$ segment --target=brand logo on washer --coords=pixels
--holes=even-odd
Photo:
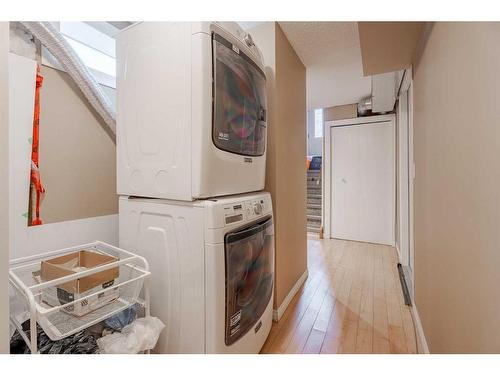
[[[247,163],[252,163],[253,161],[253,159],[248,157],[244,157],[244,162]]]
[[[231,316],[230,321],[230,325],[231,327],[238,324],[239,324],[240,320],[241,322],[241,317],[242,311],[240,310],[236,312],[236,313]]]
[[[262,326],[262,321],[259,321],[259,322],[255,328],[254,331],[256,333],[259,331]]]

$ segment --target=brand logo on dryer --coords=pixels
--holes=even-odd
[[[220,140],[228,141],[229,139],[229,135],[228,133],[220,132],[219,131],[218,138]]]
[[[253,159],[249,157],[244,157],[244,162],[247,163],[252,163],[253,161]]]

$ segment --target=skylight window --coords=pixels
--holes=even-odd
[[[53,25],[58,27],[61,33],[93,75],[97,82],[101,84],[112,88],[116,88],[116,63],[115,40],[112,36],[85,22],[58,22]],[[55,68],[62,69],[59,63],[45,49],[44,54],[44,64]]]
[[[75,51],[85,65],[89,68],[106,74],[113,77],[116,77],[116,59],[95,49],[73,39],[66,36],[64,37],[69,43]]]

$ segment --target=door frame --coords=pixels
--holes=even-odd
[[[9,129],[9,26],[10,22],[0,22],[0,171],[3,177],[0,183],[0,194],[2,197],[0,204],[0,209],[2,213],[0,220],[0,247],[2,251],[0,254],[0,270],[1,274],[0,289],[0,354],[5,354],[9,353],[9,284],[8,280],[9,258],[9,253],[10,215],[2,214],[5,212],[9,213],[10,200],[9,195]]]
[[[398,122],[398,164],[399,168],[398,185],[398,193],[400,193],[400,189],[402,184],[406,183],[407,193],[406,198],[400,194],[398,194],[399,216],[398,221],[400,235],[398,240],[405,240],[407,244],[399,249],[400,262],[404,268],[405,274],[411,283],[410,292],[413,299],[414,291],[414,196],[414,188],[415,168],[413,150],[413,90],[412,67],[408,67],[405,71],[398,95],[398,108],[397,112]],[[404,214],[407,220],[407,240],[402,236],[404,224]],[[406,138],[401,131],[403,123],[406,127],[405,132]],[[401,108],[406,114],[406,119],[401,116]],[[402,100],[406,100],[406,105],[401,106]],[[407,181],[402,181],[405,177]]]
[[[410,233],[409,202],[409,138],[409,113],[408,90],[402,90],[399,94],[396,114],[397,118],[397,165],[398,169],[397,174],[397,208],[398,214],[396,228],[398,235],[396,246],[398,253],[398,257],[401,264],[408,264]]]
[[[354,118],[350,119],[328,121],[324,123],[323,141],[324,145],[323,162],[323,179],[324,185],[323,194],[323,198],[322,220],[325,239],[331,239],[331,160],[332,156],[331,143],[331,128],[341,126],[359,125],[366,124],[389,121],[395,122],[395,117],[392,113],[388,115],[380,115]]]

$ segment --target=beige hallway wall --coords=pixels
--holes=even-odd
[[[40,132],[40,166],[42,181],[46,189],[46,196],[41,207],[41,216],[44,223],[51,223],[118,213],[118,201],[116,193],[116,178],[115,145],[102,126],[101,119],[87,102],[69,76],[64,72],[43,66],[41,70],[44,80],[40,95],[41,105]]]
[[[500,170],[499,166],[500,144],[500,42],[500,23],[445,23],[437,22],[432,29],[422,55],[414,68],[414,154],[416,167],[415,190],[415,279],[416,303],[431,353],[500,352],[500,301],[498,297],[500,253]]]
[[[345,119],[356,118],[357,116],[357,104],[348,104],[346,105],[336,106],[324,108],[324,122],[329,121]]]
[[[276,119],[275,126],[276,136],[274,140],[276,148],[276,176],[275,197],[276,213],[278,217],[276,237],[276,243],[278,248],[276,272],[280,282],[276,289],[276,298],[278,307],[296,282],[307,268],[306,177],[306,169],[305,165],[307,149],[306,88],[306,69],[293,49],[280,27],[276,23]]]
[[[274,309],[278,308],[299,278],[307,270],[306,217],[306,171],[305,167],[306,155],[306,81],[305,68],[277,23],[269,22],[260,25],[249,31],[263,53],[266,67],[268,98],[268,130],[266,190],[270,191],[273,199],[276,243],[276,276]]]
[[[414,52],[420,38],[422,31],[425,26],[425,22],[382,22],[378,21],[370,22],[358,22],[360,46],[362,56],[364,76],[368,76],[385,73],[407,68],[411,63],[414,56]]]

